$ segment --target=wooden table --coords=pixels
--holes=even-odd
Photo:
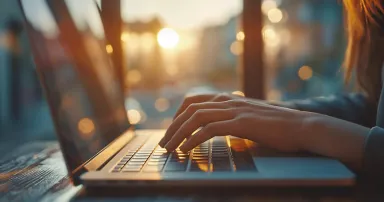
[[[79,201],[106,201],[121,201],[119,200],[130,201],[356,201],[357,199],[353,189],[344,190],[340,192],[333,192],[332,190],[322,191],[285,189],[281,190],[264,189],[256,188],[249,190],[245,190],[205,189],[205,192],[198,192],[178,194],[140,194],[131,190],[124,190],[130,195],[119,195],[109,194],[98,196],[91,194],[81,186],[74,187],[70,182],[60,149],[56,142],[36,142],[29,143],[13,149],[0,157],[0,201],[66,201],[70,200]],[[362,201],[366,201],[375,198],[371,195],[362,196]]]

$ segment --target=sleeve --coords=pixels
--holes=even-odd
[[[364,95],[355,93],[336,96],[321,97],[304,100],[295,101],[280,103],[272,103],[272,104],[299,110],[313,112],[323,114],[358,124],[367,127],[371,127],[375,126],[377,109],[376,105],[368,100]]]
[[[366,180],[373,180],[375,181],[384,179],[384,146],[383,148],[384,142],[384,128],[378,127],[376,126],[371,129],[369,134],[366,138],[364,155],[363,159],[362,170],[361,176]]]

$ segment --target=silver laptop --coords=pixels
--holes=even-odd
[[[71,178],[75,184],[83,184],[90,187],[119,186],[144,187],[163,186],[327,186],[353,186],[355,179],[355,175],[337,160],[315,156],[295,154],[283,154],[263,148],[254,142],[229,136],[223,137],[216,137],[200,145],[188,153],[184,153],[179,150],[169,153],[157,144],[164,134],[165,130],[134,130],[129,123],[124,105],[124,97],[118,83],[110,57],[106,50],[106,43],[104,30],[98,7],[93,0],[19,0],[24,15],[30,42],[39,76],[49,104],[61,147]]]

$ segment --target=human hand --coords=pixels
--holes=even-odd
[[[174,119],[176,118],[183,112],[192,104],[196,104],[206,102],[220,102],[232,100],[246,100],[252,102],[258,102],[262,103],[264,101],[260,101],[244,97],[236,94],[220,93],[218,94],[203,94],[191,96],[186,97],[176,113],[174,117]]]
[[[188,151],[215,136],[233,135],[238,137],[252,140],[259,143],[282,151],[295,152],[301,150],[300,139],[299,135],[304,133],[303,124],[310,113],[270,105],[260,102],[252,102],[245,99],[238,99],[227,96],[227,101],[215,101],[215,96],[204,95],[199,97],[196,96],[186,99],[176,115],[174,121],[168,129],[165,135],[158,145],[164,147],[169,151],[173,151],[187,138],[184,144],[179,147],[183,151]],[[192,134],[201,127],[201,129],[193,135]],[[226,98],[221,95],[221,99],[225,100]]]

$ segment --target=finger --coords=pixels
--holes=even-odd
[[[206,109],[224,109],[229,107],[229,105],[222,103],[207,102],[205,103],[199,103],[197,104],[195,103],[191,105],[179,116],[178,116],[170,126],[166,132],[166,133],[159,143],[160,146],[163,147],[165,146],[175,133],[181,126],[184,122],[188,120],[192,115],[196,113],[196,111]]]
[[[195,131],[201,127],[213,122],[228,120],[234,118],[234,115],[233,110],[225,109],[213,109],[211,110],[201,110],[196,112],[192,117],[182,124],[182,125],[172,137],[169,141],[165,146],[165,147],[168,151],[172,151],[177,148],[184,139],[189,136]]]
[[[188,106],[194,103],[200,103],[205,102],[210,100],[217,95],[211,94],[208,94],[204,95],[199,95],[187,97],[184,100],[182,104],[177,111],[174,117],[175,120],[180,114],[184,112]]]
[[[232,99],[232,97],[226,93],[221,93],[219,94],[214,94],[200,95],[186,98],[184,102],[177,112],[174,117],[174,119],[178,117],[182,112],[188,108],[188,106],[194,103],[211,102],[218,102],[227,101]]]
[[[211,123],[202,128],[201,130],[194,135],[189,138],[184,144],[180,146],[180,150],[184,152],[190,151],[191,150],[202,143],[214,137],[215,136],[224,136],[228,135],[233,134],[236,129],[234,126],[234,119],[230,120],[228,120]]]

